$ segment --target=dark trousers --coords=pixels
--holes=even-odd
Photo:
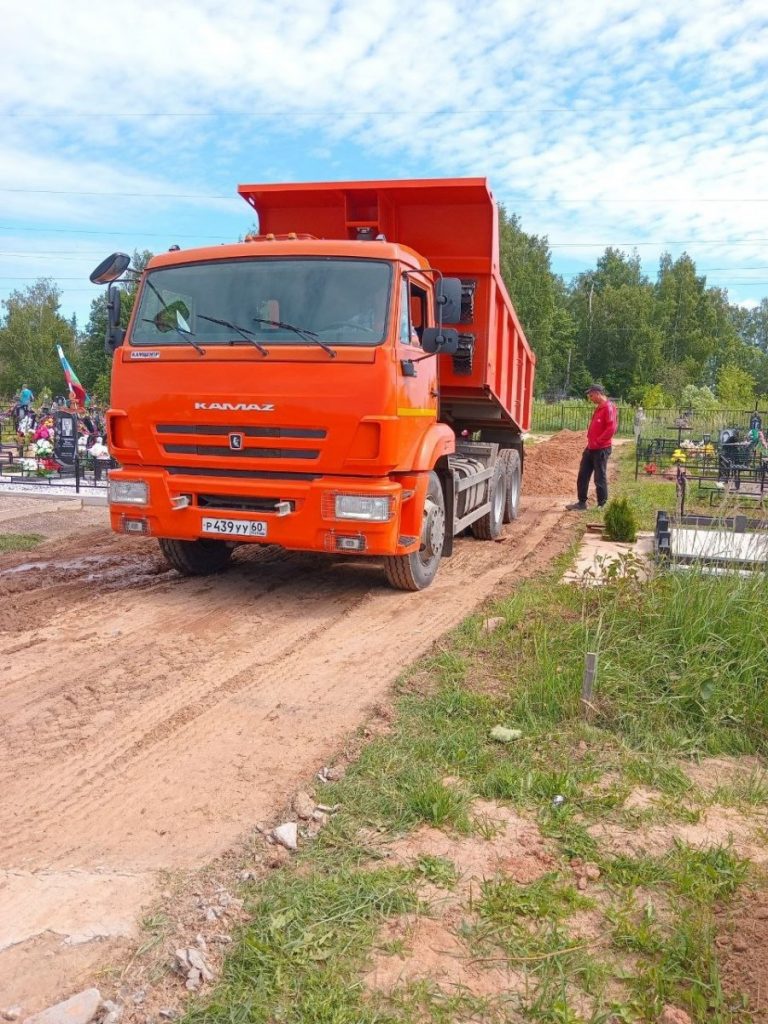
[[[607,463],[612,451],[611,447],[595,450],[585,449],[582,455],[577,480],[577,494],[579,502],[586,503],[590,479],[593,473],[598,505],[603,505],[607,500],[608,496],[607,473]]]

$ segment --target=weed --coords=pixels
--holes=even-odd
[[[679,893],[695,903],[709,905],[732,896],[747,877],[749,867],[747,862],[734,853],[730,846],[720,845],[699,849],[677,842],[668,858],[671,871],[671,880]]]
[[[30,550],[38,545],[45,538],[41,535],[37,534],[17,534],[10,533],[6,534],[0,534],[0,553],[5,553]]]
[[[572,885],[563,883],[555,873],[550,873],[527,885],[521,885],[509,879],[485,882],[482,887],[482,894],[476,908],[480,916],[498,924],[516,923],[518,918],[558,920],[566,917],[575,910],[590,908],[594,905],[593,901],[579,893]]]
[[[709,798],[711,803],[742,808],[758,807],[763,808],[768,804],[768,775],[763,769],[756,769],[745,775],[737,775],[726,784],[720,784],[714,789]]]
[[[427,779],[418,783],[406,794],[406,808],[415,820],[424,822],[437,827],[450,826],[465,833],[470,830],[469,805],[467,794],[452,787],[447,786],[437,779]]]
[[[419,876],[437,886],[448,889],[454,888],[458,878],[458,874],[455,865],[445,858],[424,854],[419,859],[416,866],[416,871]]]

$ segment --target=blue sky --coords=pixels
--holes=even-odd
[[[238,183],[486,175],[498,199],[521,218],[524,230],[549,236],[555,270],[569,276],[591,266],[607,244],[636,249],[653,277],[661,251],[689,252],[710,284],[726,287],[732,300],[751,306],[768,294],[768,6],[764,0],[705,0],[689,5],[633,0],[421,0],[309,0],[208,2],[204,0],[137,0],[118,9],[88,0],[0,0],[3,46],[0,70],[0,298],[44,275],[60,283],[63,312],[84,322],[96,290],[86,279],[93,266],[114,249],[167,249],[234,240],[254,223],[252,213],[235,192]]]

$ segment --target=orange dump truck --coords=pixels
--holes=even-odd
[[[389,583],[403,590],[420,590],[432,583],[442,557],[451,555],[454,536],[468,528],[477,539],[494,539],[517,514],[523,461],[522,432],[529,428],[535,361],[499,273],[498,212],[485,178],[239,186],[239,192],[258,214],[259,232],[236,244],[168,252],[153,258],[141,276],[131,320],[125,332],[119,328],[120,276],[129,271],[127,255],[114,253],[90,275],[94,283],[109,283],[107,348],[114,353],[108,430],[110,451],[122,467],[110,474],[109,497],[113,530],[156,537],[167,559],[183,574],[207,574],[225,568],[237,544],[276,544],[289,549],[382,559]]]

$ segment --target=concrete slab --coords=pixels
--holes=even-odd
[[[635,543],[621,543],[605,539],[603,535],[587,532],[583,537],[573,566],[563,576],[563,582],[594,585],[602,582],[606,576],[614,574],[629,555],[640,564],[638,570],[642,576],[647,575],[653,556],[653,542],[654,538],[652,533],[639,533]]]
[[[735,532],[727,529],[674,526],[670,535],[671,552],[672,558],[688,561],[717,562],[746,565],[765,564],[768,560],[768,533],[758,532]]]

